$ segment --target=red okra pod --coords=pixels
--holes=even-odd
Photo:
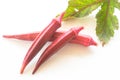
[[[42,63],[43,63],[51,56],[60,49],[68,42],[70,41],[78,35],[78,32],[84,27],[79,27],[81,28],[73,28],[61,35],[52,42],[45,50],[40,57],[33,71],[33,75]]]
[[[87,35],[83,34],[80,33],[78,36],[75,36],[77,37],[68,42],[72,43],[79,44],[86,46],[95,45],[96,47],[97,43],[92,39],[93,38]],[[36,32],[34,33],[28,33],[24,34],[12,35],[4,35],[3,37],[7,38],[11,38],[23,40],[33,41],[39,33],[42,33],[40,32]],[[62,34],[66,33],[63,31],[56,31],[50,39],[49,41],[53,41]]]
[[[68,42],[72,43],[79,44],[86,46],[95,45],[96,47],[97,44],[92,38],[91,36],[83,34],[79,33],[81,34],[79,34],[74,38],[70,41]],[[55,33],[50,40],[53,41],[58,37],[61,35],[65,33],[66,32],[60,31],[56,31]]]
[[[29,63],[37,54],[45,44],[51,37],[54,33],[61,25],[62,18],[64,14],[63,12],[58,18],[52,20],[50,24],[40,33],[39,33],[35,39],[34,39],[33,43],[29,49],[23,61],[23,62],[20,73],[24,73],[23,72],[25,68]]]

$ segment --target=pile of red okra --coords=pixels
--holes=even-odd
[[[23,62],[20,72],[22,74],[25,68],[30,62],[37,54],[42,48],[45,45],[47,41],[52,41],[52,42],[44,51],[41,55],[37,62],[33,71],[32,74],[34,74],[42,63],[43,63],[51,56],[60,49],[67,43],[69,42],[72,43],[84,45],[84,46],[97,45],[97,44],[90,36],[81,34],[77,34],[84,28],[82,27],[78,27],[72,28],[69,30],[65,32],[66,31],[56,31],[61,25],[63,15],[65,14],[63,12],[61,15],[51,21],[50,23],[43,31],[34,33],[23,34],[17,35],[5,35],[2,37],[9,38],[14,38],[24,40],[28,40],[33,41],[33,42],[26,55],[23,61]]]

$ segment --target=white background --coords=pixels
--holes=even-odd
[[[6,39],[2,38],[3,33],[4,34],[16,34],[40,31],[48,25],[52,18],[53,18],[59,13],[60,13],[66,9],[67,5],[67,0],[0,0],[0,80],[120,80],[120,29],[116,31],[114,36],[108,44],[103,47],[101,45],[98,39],[95,34],[95,28],[96,24],[95,13],[97,12],[96,10],[93,14],[83,18],[79,19],[70,20],[64,23],[60,29],[67,30],[72,27],[80,26],[84,26],[85,29],[80,33],[86,34],[92,36],[95,41],[99,44],[96,48],[95,46],[85,47],[81,45],[72,44],[68,44],[66,45],[59,51],[41,66],[37,72],[33,75],[31,74],[37,60],[43,50],[39,52],[39,53],[34,59],[26,68],[23,74],[20,74],[20,68],[24,57],[32,42],[28,41],[23,41],[11,39]],[[116,10],[115,9],[115,14],[117,14],[120,24],[120,11]]]

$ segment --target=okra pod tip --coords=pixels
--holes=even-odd
[[[24,63],[21,68],[20,73],[21,75],[23,73],[24,69],[25,68],[27,64]]]
[[[11,38],[15,36],[9,35],[3,35],[4,38]]]

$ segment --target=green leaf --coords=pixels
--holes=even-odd
[[[69,0],[67,10],[66,8],[65,14],[63,19],[65,20],[66,19],[74,17],[83,17],[90,14],[92,11],[98,8],[103,0]]]
[[[116,8],[120,10],[120,2],[116,2],[115,5]]]
[[[117,30],[119,25],[118,24],[118,20],[116,16],[114,15],[114,11],[115,7],[114,4],[114,0],[105,0],[103,3],[102,7],[101,5],[101,10],[97,13],[96,18],[97,18],[97,22],[96,33],[99,38],[99,39],[102,43],[103,45],[107,43],[110,39],[110,38],[114,36],[114,31],[116,28]]]
[[[96,34],[101,42],[102,42],[103,45],[109,42],[110,38],[114,36],[114,31],[118,29],[119,27],[118,20],[116,16],[114,14],[115,7],[116,8],[120,10],[120,2],[117,0],[69,0],[67,10],[66,8],[65,14],[63,18],[63,20],[66,20],[70,18],[78,17],[82,17],[86,16],[90,14],[96,9],[100,6],[101,6],[101,8],[99,12],[98,12],[96,16],[97,21],[96,24],[97,22],[96,30]]]

